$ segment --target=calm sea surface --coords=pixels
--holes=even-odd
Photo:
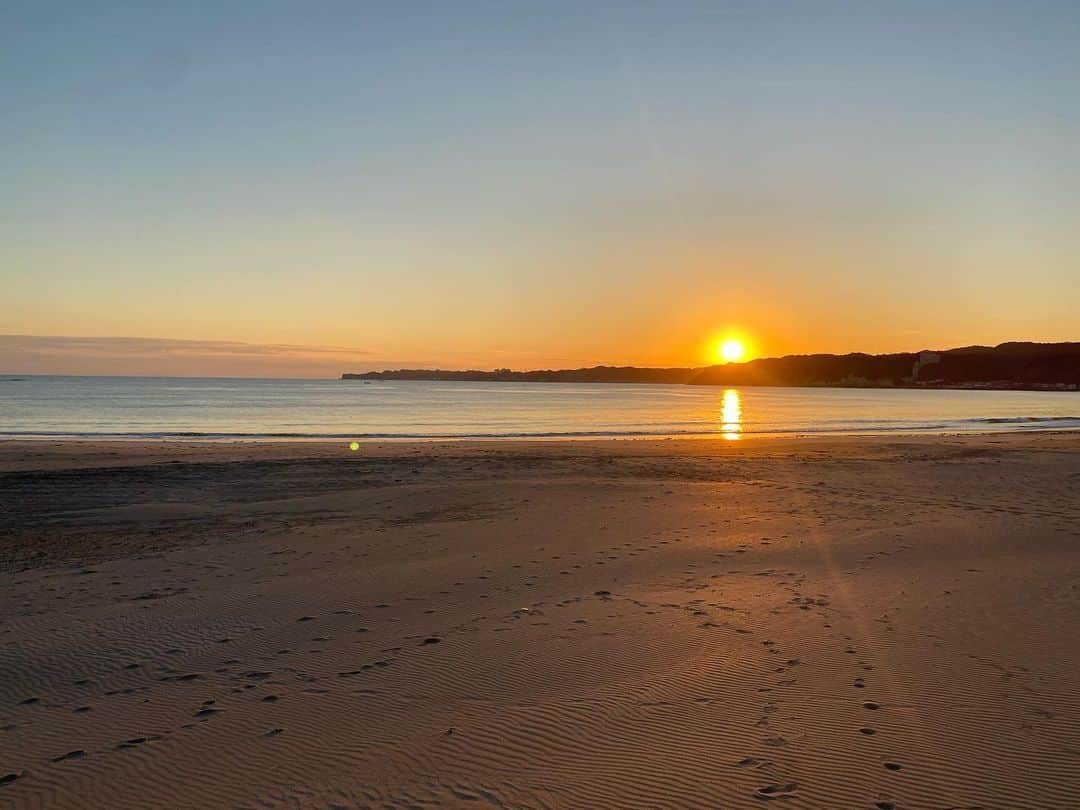
[[[733,438],[749,434],[825,433],[923,433],[1080,428],[1080,393],[1060,392],[873,390],[808,388],[725,388],[669,385],[326,381],[166,378],[44,377],[9,375],[0,377],[0,437],[48,436],[130,438],[484,438],[695,435],[718,434]]]

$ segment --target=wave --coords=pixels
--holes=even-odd
[[[322,432],[280,431],[248,432],[182,431],[84,431],[0,430],[0,437],[19,438],[130,440],[221,441],[376,440],[471,440],[552,439],[703,437],[737,434],[741,436],[828,435],[903,434],[929,434],[972,431],[972,425],[1004,425],[1016,430],[1080,429],[1080,417],[983,417],[940,422],[873,423],[855,419],[845,424],[812,424],[792,426],[766,426],[736,430],[716,425],[700,429],[668,428],[528,431],[392,432]]]
[[[991,417],[973,418],[962,421],[985,424],[1018,424],[1041,423],[1064,422],[1075,422],[1080,423],[1080,416],[1015,416],[1011,417]]]

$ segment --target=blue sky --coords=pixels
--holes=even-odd
[[[668,364],[697,362],[712,333],[734,329],[750,336],[761,352],[889,350],[1015,339],[1075,339],[1080,172],[1080,6],[1074,3],[413,3],[224,4],[5,4],[0,19],[0,278],[8,294],[0,309],[0,333],[219,341],[356,348],[370,365],[403,357],[439,365]]]

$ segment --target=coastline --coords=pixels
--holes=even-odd
[[[15,437],[0,437],[0,474],[27,470],[171,463],[175,461],[246,461],[259,460],[401,458],[421,450],[434,458],[463,452],[482,456],[501,452],[512,455],[545,448],[545,452],[560,450],[559,445],[601,453],[641,452],[665,456],[678,446],[682,455],[713,451],[726,457],[790,452],[801,449],[823,452],[831,449],[858,446],[936,446],[942,443],[1006,444],[1022,450],[1057,445],[1055,437],[1080,452],[1080,428],[1041,427],[1018,430],[959,431],[935,433],[903,432],[831,433],[743,433],[736,439],[726,439],[722,433],[625,436],[454,438],[391,438],[361,439],[359,451],[351,451],[348,433],[332,440],[321,437],[273,438],[183,438]]]
[[[681,382],[668,380],[626,379],[599,380],[561,379],[457,379],[450,377],[401,378],[395,377],[366,377],[362,374],[343,373],[338,381],[353,382],[390,382],[401,383],[418,382],[495,383],[520,383],[525,382],[558,385],[688,385],[697,387],[726,388],[733,387],[742,388],[821,389],[854,390],[970,391],[1014,391],[1075,393],[1080,392],[1080,384],[1072,383],[1029,384],[1004,382],[939,384],[929,383],[901,383],[875,384],[871,382],[845,383],[769,383],[760,381],[755,383],[719,382]]]
[[[361,806],[500,803],[519,807],[756,806],[779,796],[806,807],[1069,806],[1080,802],[1080,645],[1073,630],[1080,619],[1080,432],[1045,432],[939,436],[365,443],[354,453],[341,442],[0,442],[3,551],[0,557],[0,753],[3,800],[14,807]]]
[[[1077,390],[1080,386],[1080,343],[1005,342],[994,346],[971,346],[940,350],[924,350],[875,355],[859,352],[844,354],[810,354],[761,357],[738,363],[736,358],[742,354],[742,345],[736,340],[736,356],[721,364],[698,367],[646,367],[601,365],[586,368],[515,371],[508,368],[489,370],[402,369],[341,374],[341,380],[403,380],[521,382],[627,382],[738,386],[943,389],[952,390]]]
[[[74,442],[102,443],[114,446],[119,443],[206,444],[348,444],[354,440],[369,445],[408,443],[412,444],[538,442],[681,441],[747,441],[760,440],[856,438],[865,439],[970,437],[1051,433],[1070,433],[1080,431],[1080,426],[1059,426],[1054,423],[1078,421],[1072,417],[1052,417],[1038,418],[1019,417],[1015,418],[987,418],[969,429],[959,430],[954,426],[934,425],[922,427],[903,426],[856,429],[842,428],[831,430],[793,428],[786,430],[756,431],[740,430],[734,439],[723,429],[697,432],[627,431],[560,432],[528,434],[521,433],[444,435],[341,433],[331,434],[173,433],[161,432],[152,434],[110,433],[77,434],[73,433],[0,433],[0,445],[13,442],[39,444]],[[1013,423],[1012,429],[989,427]]]

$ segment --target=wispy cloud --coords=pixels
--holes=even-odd
[[[117,374],[180,376],[292,376],[315,377],[336,376],[343,371],[383,364],[374,362],[372,351],[353,347],[247,343],[234,341],[182,340],[156,338],[17,335],[0,335],[0,371],[19,373],[54,374]]]
[[[482,369],[508,366],[519,369],[558,368],[605,362],[601,359],[586,363],[561,355],[506,350],[496,347],[477,352],[441,351],[438,357],[418,355],[389,357],[378,352],[357,347],[133,337],[103,337],[0,334],[0,373],[74,375],[286,377],[333,378],[344,372],[407,368]]]

